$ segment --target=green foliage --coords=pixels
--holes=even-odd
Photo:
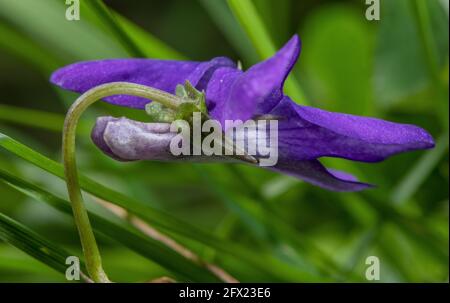
[[[277,49],[273,43],[271,38],[262,20],[253,4],[250,0],[227,0],[230,8],[247,34],[261,59],[265,59],[274,54]],[[304,95],[300,87],[296,81],[294,75],[290,75],[286,81],[285,86],[285,90],[297,103],[307,103]]]
[[[67,266],[65,263],[67,257],[72,255],[63,249],[51,243],[51,242],[24,226],[20,223],[0,213],[0,239],[14,246],[47,265],[52,268],[62,273],[66,273]]]
[[[427,54],[421,39],[422,31],[415,15],[414,1],[398,0],[388,2],[383,6],[382,13],[385,17],[381,20],[378,33],[375,57],[375,67],[374,84],[378,101],[383,105],[388,105],[404,97],[418,92],[424,89],[430,82],[427,64]],[[425,1],[425,5],[428,9],[430,24],[430,31],[435,44],[436,53],[431,54],[441,67],[448,63],[448,16],[442,9],[438,1]],[[394,47],[384,47],[390,44]]]
[[[81,20],[68,22],[64,17],[64,0],[0,0],[0,240],[0,281],[64,281],[67,255],[81,255],[79,240],[74,229],[60,162],[61,131],[67,107],[77,95],[56,90],[48,83],[48,75],[58,67],[81,60],[126,57],[144,57],[180,60],[194,54],[200,59],[226,55],[248,67],[275,52],[293,33],[298,32],[302,41],[302,53],[284,91],[298,102],[336,111],[374,116],[398,122],[417,124],[430,131],[438,143],[433,150],[402,155],[374,165],[350,163],[343,160],[324,160],[330,166],[351,171],[366,181],[378,184],[376,189],[360,194],[331,193],[285,176],[246,166],[140,162],[136,163],[119,163],[104,156],[90,142],[89,133],[95,118],[100,115],[125,116],[148,122],[149,117],[139,111],[101,104],[83,116],[77,137],[80,180],[107,271],[115,281],[145,281],[165,275],[180,281],[222,281],[205,266],[205,262],[216,265],[240,281],[365,281],[365,257],[376,254],[381,260],[381,281],[406,282],[443,281],[448,279],[448,14],[439,0],[425,1],[388,0],[383,2],[380,21],[369,22],[364,17],[365,6],[355,2],[242,0],[148,2],[98,1],[81,1]],[[193,259],[157,237],[150,236],[132,222],[137,217],[153,230],[198,256]],[[116,217],[98,201],[107,201],[129,216]],[[163,40],[177,46],[176,51]]]
[[[305,47],[302,54],[301,66],[310,80],[310,84],[318,94],[312,96],[315,102],[328,109],[360,115],[373,115],[373,95],[371,82],[372,78],[372,58],[373,32],[365,19],[361,18],[361,13],[356,9],[343,5],[334,5],[311,14],[300,33]]]
[[[201,281],[218,282],[217,278],[200,265],[195,263],[169,248],[161,242],[146,236],[140,233],[131,227],[124,224],[117,223],[91,210],[89,214],[95,230],[105,235],[140,254],[155,261],[163,266],[174,272],[174,274],[182,279],[186,279],[190,281]],[[68,215],[72,215],[72,213],[69,202],[55,196],[39,187],[29,183],[19,178],[0,170],[0,178],[4,181],[33,199],[40,200],[45,203]],[[66,261],[64,257],[63,263]]]

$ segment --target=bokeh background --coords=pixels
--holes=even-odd
[[[79,241],[72,219],[62,205],[67,198],[64,182],[56,176],[62,172],[52,160],[61,161],[61,130],[65,112],[77,95],[60,90],[49,84],[48,77],[56,68],[81,60],[143,56],[153,58],[203,60],[224,55],[242,62],[244,69],[270,55],[296,32],[302,40],[303,49],[290,81],[298,93],[296,101],[329,110],[377,117],[397,122],[416,124],[428,130],[438,142],[433,150],[407,153],[376,164],[352,163],[337,159],[322,159],[328,166],[347,170],[378,187],[362,193],[334,193],[309,185],[298,180],[256,168],[237,165],[174,164],[149,162],[119,163],[104,156],[90,141],[89,130],[98,115],[126,116],[143,121],[147,118],[141,112],[99,103],[85,113],[78,135],[78,166],[84,174],[112,191],[107,193],[94,184],[87,185],[89,207],[108,223],[95,224],[106,270],[114,281],[146,281],[165,276],[181,281],[214,281],[215,277],[204,266],[173,251],[166,239],[172,239],[196,254],[198,258],[217,265],[240,281],[365,281],[366,257],[378,256],[381,268],[381,282],[448,282],[449,183],[448,142],[448,33],[449,12],[447,0],[381,0],[381,21],[369,21],[365,19],[366,1],[269,0],[237,1],[208,0],[136,1],[81,1],[80,21],[66,21],[64,0],[0,0],[0,230],[0,282],[66,281],[64,259],[69,254],[81,255]],[[111,214],[111,210],[122,212],[124,208],[132,211],[149,225],[165,235],[162,242],[140,232],[131,213],[120,219]],[[122,203],[122,208],[105,210],[103,200]]]

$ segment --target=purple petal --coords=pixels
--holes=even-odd
[[[53,73],[51,77],[51,82],[65,89],[82,93],[95,86],[110,82],[125,81],[150,86],[173,94],[177,84],[181,84],[188,80],[199,90],[205,90],[207,105],[212,117],[222,122],[226,119],[239,119],[244,121],[255,115],[263,114],[272,108],[281,100],[284,81],[294,65],[299,55],[300,49],[299,37],[295,35],[272,57],[260,63],[255,65],[245,72],[238,70],[232,61],[224,57],[215,58],[207,62],[199,62],[141,59],[117,59],[82,62],[76,63],[62,68]],[[105,98],[105,101],[118,105],[143,109],[149,100],[139,97],[123,95],[118,95]]]
[[[334,170],[328,170],[317,160],[305,160],[279,159],[277,165],[272,170],[296,177],[314,185],[333,191],[358,191],[373,187],[371,185],[366,183],[358,182],[356,178],[346,173]]]
[[[224,126],[224,120],[231,118],[225,114],[225,105],[228,100],[230,93],[230,91],[236,81],[236,79],[242,76],[243,72],[237,69],[231,68],[224,67],[220,68],[213,74],[206,90],[206,103],[209,113],[210,117],[219,121]],[[239,110],[235,113],[236,117],[241,116],[244,111]]]
[[[97,121],[91,136],[95,144],[106,154],[120,161],[148,160],[171,161],[219,162],[236,162],[236,160],[217,156],[175,156],[170,153],[170,142],[175,135],[175,133],[170,132],[170,125],[165,123],[146,123],[135,121],[125,118],[99,117]],[[355,178],[348,174],[336,171],[329,171],[316,160],[306,161],[293,160],[288,158],[280,158],[276,166],[270,169],[296,177],[318,186],[336,191],[352,191],[361,190],[370,187],[368,184],[357,182]]]
[[[358,181],[356,177],[346,172],[341,171],[334,169],[327,169],[329,173],[330,173],[335,177],[342,180],[356,182]]]
[[[170,141],[177,134],[170,132],[170,124],[164,123],[145,123],[132,120],[125,118],[101,117],[97,119],[96,124],[91,134],[92,141],[106,154],[120,161],[129,161],[145,159],[160,160],[173,160],[176,158],[170,152]]]
[[[395,123],[373,118],[330,112],[315,108],[297,105],[286,96],[270,114],[284,117],[279,122],[279,143],[280,153],[284,153],[286,157],[302,160],[310,160],[325,156],[337,157],[366,162],[376,162],[398,153],[415,150],[430,148],[434,146],[433,138],[423,129],[413,125]]]
[[[118,118],[108,117],[101,117],[97,118],[96,123],[94,127],[91,132],[91,138],[92,140],[97,146],[102,151],[107,155],[117,160],[122,161],[126,161],[125,159],[121,159],[121,158],[114,154],[105,141],[103,137],[104,132],[106,127],[110,121],[116,121],[117,119]]]
[[[219,68],[213,75],[206,88],[206,93],[208,108],[212,116],[223,124],[224,119],[240,120],[245,121],[255,115],[265,114],[277,104],[281,99],[283,95],[282,89],[286,78],[297,60],[300,52],[300,41],[297,35],[294,35],[275,55],[268,59],[253,66],[248,70],[244,72],[230,68]]]
[[[199,62],[141,59],[116,59],[82,62],[76,63],[59,69],[52,74],[50,81],[55,84],[65,89],[81,93],[83,93],[91,88],[105,83],[122,81],[145,85],[160,89],[169,93],[175,93],[176,84],[182,84],[188,79],[194,86],[198,85],[205,86],[216,69],[225,66],[233,67],[236,65],[232,61],[226,58],[220,57],[207,62]],[[143,109],[149,100],[139,97],[123,95],[118,95],[105,98],[107,102],[118,105],[136,108]]]
[[[119,161],[154,160],[161,161],[184,161],[207,162],[236,162],[235,160],[219,156],[210,156],[200,155],[192,156],[186,155],[174,156],[170,150],[170,142],[178,133],[170,132],[170,123],[146,123],[132,120],[125,118],[103,117],[99,117],[92,131],[91,136],[94,143],[107,155]]]

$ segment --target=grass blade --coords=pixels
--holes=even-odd
[[[445,154],[448,149],[449,139],[448,133],[444,133],[438,140],[434,149],[426,152],[422,157],[412,168],[400,182],[396,187],[391,196],[391,198],[394,203],[401,204],[406,203],[414,194],[429,175]]]
[[[145,57],[144,53],[140,50],[124,31],[120,24],[116,21],[115,17],[106,5],[100,0],[93,0],[88,2],[91,8],[96,15],[101,18],[107,27],[113,32],[117,39],[130,55],[134,57]]]
[[[169,231],[206,245],[233,256],[239,260],[247,263],[263,273],[267,274],[273,279],[279,281],[303,281],[312,279],[309,275],[282,262],[266,254],[260,254],[256,259],[253,251],[242,246],[231,242],[218,239],[212,235],[200,229],[185,223],[161,211],[151,208],[144,204],[104,186],[80,174],[80,184],[82,189],[104,200],[117,205],[125,209],[146,221],[156,228],[160,228],[164,231]],[[13,139],[5,135],[0,133],[0,146],[30,163],[62,179],[64,179],[63,166]]]
[[[152,58],[181,60],[185,57],[154,36],[147,32],[131,21],[116,12],[99,0],[98,0],[81,3],[81,7],[86,14],[85,14],[88,20],[116,38],[121,44],[125,50],[128,50],[129,55],[139,57],[147,57]]]
[[[246,32],[257,52],[260,58],[268,58],[276,52],[276,48],[257,11],[252,2],[247,0],[227,0],[228,4],[230,8],[243,28]]]
[[[67,257],[72,255],[63,249],[53,244],[41,236],[26,227],[20,223],[0,213],[0,239],[14,246],[36,259],[63,274],[66,272],[67,266],[65,263]]]
[[[255,228],[257,232],[265,236],[264,242],[270,242],[275,248],[281,246],[287,246],[293,249],[302,260],[302,267],[307,267],[307,270],[315,273],[319,272],[325,275],[334,275],[337,277],[344,275],[344,270],[329,257],[312,243],[311,240],[304,237],[283,221],[276,208],[269,207],[269,202],[258,193],[258,189],[252,190],[252,185],[240,174],[243,174],[234,167],[230,165],[229,169],[234,172],[234,177],[246,186],[249,192],[254,192],[257,197],[249,195],[248,198],[237,197],[234,195],[227,194],[227,189],[217,183],[214,176],[205,167],[199,166],[195,166],[205,182],[212,191],[239,216],[244,224],[250,224]],[[350,278],[356,279],[355,276]]]
[[[227,0],[229,6],[232,11],[247,34],[261,59],[265,59],[271,56],[276,52],[276,48],[258,13],[250,0]],[[306,99],[302,90],[295,79],[294,75],[291,74],[285,84],[285,92],[297,102],[302,104],[306,104]]]
[[[203,281],[218,282],[219,280],[199,264],[196,264],[166,246],[161,242],[145,236],[141,234],[132,228],[124,225],[120,225],[94,211],[89,211],[89,216],[95,230],[113,239],[139,254],[156,262],[174,273],[179,278],[190,281]],[[73,216],[69,202],[58,197],[45,190],[18,177],[4,171],[0,169],[0,178],[19,191],[32,198],[43,202],[68,215]]]
[[[236,21],[234,17],[226,4],[226,2],[222,0],[216,1],[198,0],[209,14],[212,20],[223,33],[229,42],[241,55],[247,65],[254,64],[258,61],[258,56],[245,35],[245,33]]]
[[[25,108],[8,105],[4,104],[0,104],[0,120],[19,124],[51,131],[61,132],[63,128],[64,121],[64,117],[60,114]],[[78,132],[88,134],[89,130],[88,124],[83,121],[80,121],[79,128]]]
[[[61,65],[60,60],[55,57],[46,50],[23,35],[16,30],[0,22],[0,38],[0,48],[5,49],[9,52],[36,66],[45,73],[47,74],[54,70]]]
[[[126,57],[127,53],[123,50],[121,46],[90,23],[81,16],[80,20],[75,22],[68,22],[65,18],[65,3],[61,1],[47,0],[36,1],[30,0],[12,1],[4,0],[0,0],[0,16],[18,28],[32,38],[32,40],[49,50],[57,57],[62,58],[70,62],[78,60],[85,60],[120,57]]]
[[[165,59],[178,60],[186,60],[186,57],[175,50],[166,44],[139,27],[124,17],[123,17],[118,14],[113,12],[115,16],[117,21],[128,35],[130,40],[144,53],[144,57],[153,58]]]

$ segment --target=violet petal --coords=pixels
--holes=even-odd
[[[233,159],[224,157],[212,156],[173,156],[170,151],[170,142],[176,133],[170,133],[170,125],[165,123],[146,123],[135,121],[125,118],[99,117],[92,133],[92,138],[94,142],[102,151],[116,159],[123,161],[146,160],[171,161],[186,160],[197,162],[237,162]],[[348,174],[336,171],[328,170],[320,164],[318,160],[302,161],[283,157],[278,159],[277,165],[269,169],[284,173],[301,179],[307,182],[335,191],[355,191],[364,189],[370,187],[370,185],[356,181],[354,177]],[[256,138],[247,138],[248,142]],[[248,134],[256,134],[256,132],[248,132]]]
[[[285,96],[277,107],[272,110],[271,114],[283,117],[279,122],[279,150],[287,157],[300,160],[310,160],[322,157],[337,157],[366,162],[376,162],[398,153],[415,150],[431,148],[435,145],[432,137],[422,128],[412,125],[389,122],[380,119],[330,112],[316,108],[298,105]]]
[[[270,169],[272,170],[296,177],[314,185],[334,191],[360,191],[372,187],[372,185],[366,183],[358,182],[355,177],[350,175],[350,174],[334,170],[328,170],[317,160],[295,160],[284,158],[280,158],[276,166]]]
[[[101,117],[97,119],[96,124],[91,134],[92,141],[106,154],[118,160],[125,161],[129,161],[145,159],[160,160],[173,160],[176,158],[170,153],[169,146],[171,139],[177,134],[170,132],[170,124],[164,123],[145,123],[132,120],[125,118]]]
[[[228,59],[223,57],[219,57],[206,62],[175,61],[169,60],[137,59],[115,59],[80,62],[69,65],[59,69],[52,74],[50,81],[55,84],[65,89],[80,93],[83,93],[91,88],[103,84],[111,82],[123,81],[150,86],[171,93],[175,93],[176,84],[183,84],[187,79],[195,86],[199,84],[203,85],[208,82],[211,76],[217,68],[224,66],[234,67],[235,63]],[[122,106],[143,109],[150,101],[144,98],[125,95],[117,95],[105,98],[106,102]]]
[[[131,120],[124,117],[120,118],[108,117],[99,117],[92,131],[91,136],[94,143],[106,154],[117,160],[122,161],[152,160],[161,161],[182,161],[205,162],[238,162],[234,159],[221,156],[212,156],[200,155],[196,156],[186,155],[174,156],[170,150],[170,142],[178,133],[170,132],[170,123],[147,123]]]
[[[225,119],[238,120],[246,121],[255,115],[261,115],[266,113],[276,105],[284,95],[282,91],[285,80],[298,58],[300,51],[300,41],[297,35],[294,35],[274,56],[253,66],[244,72],[234,69],[226,67],[219,68],[213,75],[210,80],[206,89],[207,105],[212,117],[223,123]]]

